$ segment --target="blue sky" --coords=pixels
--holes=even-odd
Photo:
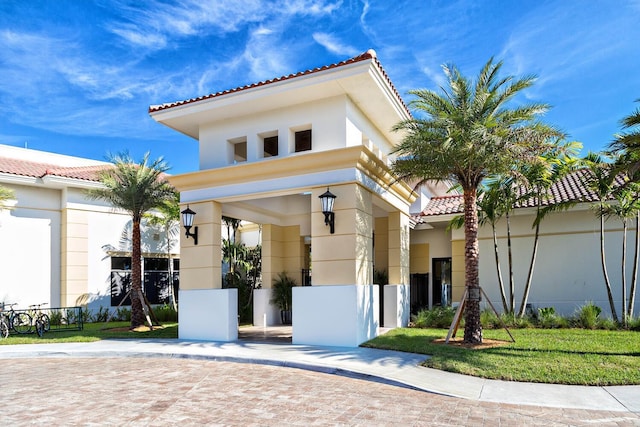
[[[128,151],[136,160],[149,150],[153,159],[163,155],[172,167],[170,174],[197,170],[197,142],[153,121],[148,114],[149,105],[187,99],[344,60],[372,48],[406,102],[411,100],[406,91],[417,88],[435,89],[443,82],[442,63],[455,63],[467,76],[475,76],[491,55],[504,61],[503,73],[517,75],[538,74],[537,84],[525,93],[528,100],[549,103],[554,107],[544,118],[584,144],[583,152],[602,150],[620,128],[619,120],[637,107],[636,99],[640,98],[640,0],[500,0],[473,1],[299,0],[187,0],[183,1],[57,0],[0,0],[0,143],[102,160],[110,153]]]

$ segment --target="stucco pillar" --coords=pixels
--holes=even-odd
[[[465,244],[464,240],[452,240],[451,244],[452,252],[451,278],[452,282],[452,301],[457,302],[461,301],[465,288]]]
[[[293,343],[354,347],[377,335],[379,324],[379,287],[372,284],[373,254],[372,240],[373,234],[372,195],[368,190],[356,184],[331,185],[330,191],[337,196],[334,206],[335,218],[335,234],[330,234],[330,228],[325,225],[318,196],[326,191],[326,187],[313,189],[311,198],[312,264],[312,287],[294,287],[292,312],[293,320]]]
[[[180,240],[181,250],[180,273],[180,290],[197,289],[218,289],[222,287],[221,223],[222,214],[221,205],[214,201],[189,203],[190,208],[195,212],[194,227],[198,226],[198,244],[194,245],[194,240],[185,236],[184,227],[180,227],[181,236]],[[184,204],[181,209],[187,208]]]
[[[374,266],[376,270],[381,271],[385,270],[388,274],[388,267],[389,263],[388,256],[389,251],[388,240],[388,217],[375,217],[374,240]]]
[[[409,217],[405,214],[399,211],[390,213],[388,219],[388,234],[389,256],[389,284],[409,284],[410,262],[410,249],[409,236],[410,232],[409,221]]]
[[[237,289],[222,289],[222,271],[221,234],[222,212],[221,205],[213,200],[188,204],[195,213],[194,226],[198,226],[198,244],[191,238],[186,238],[183,227],[181,227],[181,262],[179,304],[179,339],[187,339],[222,341],[233,341],[237,339],[238,331]]]
[[[313,285],[359,284],[358,285],[372,284],[373,254],[373,232],[372,195],[368,190],[356,184],[330,186],[330,191],[337,196],[334,207],[335,217],[335,234],[330,234],[329,227],[325,225],[320,203],[319,196],[326,191],[326,187],[317,188],[313,190],[311,198],[312,207],[312,255]]]
[[[262,284],[263,288],[271,289],[274,280],[279,272],[283,271],[283,265],[282,254],[283,250],[282,237],[282,227],[272,224],[263,224],[262,229]]]
[[[263,224],[262,231],[262,270],[263,288],[254,290],[254,303],[253,307],[254,317],[254,326],[268,326],[280,324],[279,311],[274,307],[270,305],[272,282],[282,272],[286,272],[288,276],[294,279],[300,286],[304,244],[301,244],[300,225],[288,226],[280,226],[272,224]]]
[[[61,267],[60,278],[61,276],[60,305],[63,307],[72,307],[78,305],[80,298],[87,293],[88,271],[88,215],[86,211],[82,211],[68,208],[62,210],[61,221]]]

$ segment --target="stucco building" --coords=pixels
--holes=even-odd
[[[101,186],[95,172],[110,167],[110,163],[22,148],[0,145],[0,184],[14,191],[14,196],[0,212],[0,303],[17,303],[22,309],[32,304],[48,303],[48,307],[67,307],[82,306],[95,310],[118,305],[126,294],[124,289],[130,272],[131,242],[131,218],[127,213],[117,210],[101,201],[90,200],[86,197],[85,190]],[[166,299],[168,262],[166,232],[145,224],[142,228],[142,244],[144,261],[146,294],[153,303]],[[177,237],[173,237],[172,254],[174,264],[179,270],[179,247]]]

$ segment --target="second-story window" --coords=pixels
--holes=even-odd
[[[264,145],[264,157],[267,157],[278,156],[278,135],[274,135],[276,136],[264,137],[263,141]]]
[[[231,152],[232,156],[231,163],[238,163],[247,161],[247,141],[245,136],[241,138],[235,138],[228,141],[231,146]]]
[[[307,151],[312,149],[312,136],[311,129],[305,130],[295,132],[295,152]]]

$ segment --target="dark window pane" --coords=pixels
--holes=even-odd
[[[131,270],[131,258],[129,257],[112,257],[111,260],[111,269],[114,270]]]
[[[144,271],[168,271],[168,258],[144,258]]]
[[[270,137],[265,137],[264,140],[264,157],[278,156],[278,135]]]
[[[312,145],[311,142],[311,129],[307,130],[301,131],[295,133],[295,152],[298,152],[311,150]]]

